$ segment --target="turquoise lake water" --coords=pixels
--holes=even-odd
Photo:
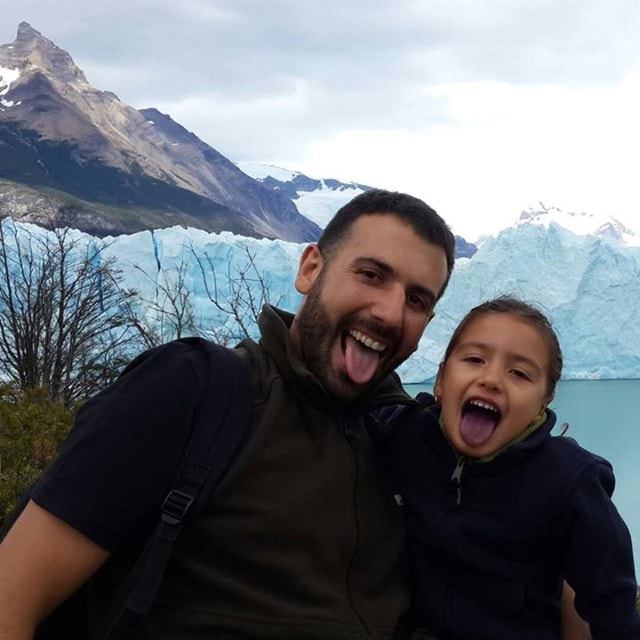
[[[566,422],[571,426],[567,434],[576,439],[581,446],[609,460],[615,469],[616,487],[613,497],[614,502],[629,527],[633,541],[637,577],[640,577],[640,430],[635,401],[640,399],[640,380],[599,380],[595,381],[561,381],[556,391],[556,397],[551,406],[557,413],[559,424]],[[431,385],[408,385],[404,386],[412,396],[421,391],[431,391]]]

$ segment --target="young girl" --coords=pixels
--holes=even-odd
[[[556,416],[548,407],[561,374],[562,356],[557,337],[546,317],[533,307],[509,296],[475,306],[455,330],[439,369],[433,395],[419,394],[420,410],[401,410],[385,438],[406,513],[413,587],[409,637],[454,640],[548,640],[560,638],[560,596],[563,578],[576,590],[575,608],[590,625],[593,639],[640,640],[640,618],[635,609],[637,589],[629,531],[610,499],[615,484],[610,463],[578,446],[572,438],[550,436]]]

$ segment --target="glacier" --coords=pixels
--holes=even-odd
[[[537,305],[549,316],[558,335],[564,356],[563,379],[619,379],[640,377],[640,296],[640,248],[605,236],[577,235],[554,221],[547,226],[533,223],[519,224],[483,241],[473,258],[457,260],[451,282],[436,310],[436,317],[427,329],[417,352],[401,369],[401,377],[407,381],[431,380],[448,338],[461,318],[473,305],[501,294],[513,294]]]
[[[579,235],[553,221],[547,225],[529,222],[505,229],[496,236],[485,239],[472,257],[458,259],[448,288],[436,309],[436,316],[428,327],[415,354],[397,370],[404,383],[421,383],[433,380],[449,337],[464,314],[475,304],[502,294],[513,294],[537,305],[549,316],[558,334],[564,355],[563,379],[611,379],[640,378],[640,248],[607,236]],[[106,239],[106,255],[114,256],[128,286],[140,290],[147,301],[157,294],[162,275],[176,270],[180,263],[187,265],[188,281],[201,326],[206,327],[225,321],[225,317],[211,303],[204,288],[201,274],[195,256],[209,256],[216,271],[220,297],[230,296],[230,278],[246,265],[248,254],[255,256],[255,266],[264,276],[273,303],[294,313],[301,300],[293,286],[298,261],[304,245],[277,240],[257,240],[227,233],[211,234],[199,230],[175,227],[162,230]],[[147,277],[140,279],[141,268]]]
[[[548,314],[558,334],[564,355],[563,379],[613,379],[640,378],[640,242],[636,243],[633,233],[623,228],[624,235],[594,230],[571,230],[547,211],[523,214],[519,223],[479,242],[478,251],[470,258],[458,258],[449,287],[436,309],[436,316],[428,327],[415,354],[397,370],[404,383],[432,382],[449,337],[462,316],[475,304],[502,294],[513,294],[537,305]],[[153,307],[161,303],[162,290],[181,268],[198,326],[204,335],[216,336],[210,329],[229,322],[229,315],[210,302],[213,273],[218,300],[225,301],[233,295],[233,283],[251,260],[269,293],[269,301],[294,313],[301,300],[293,285],[299,257],[305,245],[285,241],[248,238],[225,232],[214,234],[192,228],[172,227],[164,229],[99,239],[74,231],[78,239],[101,247],[104,259],[115,258],[126,288],[135,289],[150,307],[141,311],[148,314],[147,321],[153,326]],[[2,222],[34,232],[34,226],[6,220]],[[208,282],[203,276],[203,261],[208,273]]]

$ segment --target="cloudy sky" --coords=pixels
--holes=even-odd
[[[96,88],[110,90],[135,108],[158,107],[232,160],[266,162],[319,177],[331,177],[414,193],[435,207],[458,233],[470,238],[513,223],[521,211],[540,202],[570,210],[615,216],[640,233],[640,2],[633,0],[95,0],[20,0],[0,0],[0,43],[10,43],[23,19],[70,54]]]

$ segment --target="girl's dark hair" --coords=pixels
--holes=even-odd
[[[438,297],[444,293],[453,269],[455,257],[455,237],[442,218],[422,200],[407,194],[379,189],[371,189],[355,197],[338,211],[327,225],[318,241],[318,247],[324,256],[330,260],[332,252],[348,237],[355,221],[363,215],[382,214],[393,215],[409,224],[420,238],[441,248],[445,253],[447,265],[447,278],[440,291]]]
[[[562,353],[557,336],[547,316],[534,306],[513,296],[504,295],[492,300],[487,301],[471,309],[457,326],[449,342],[444,355],[443,364],[447,361],[466,327],[473,319],[489,313],[501,313],[515,316],[537,329],[547,343],[549,360],[548,383],[548,395],[553,395],[557,383],[561,376],[563,361]]]

